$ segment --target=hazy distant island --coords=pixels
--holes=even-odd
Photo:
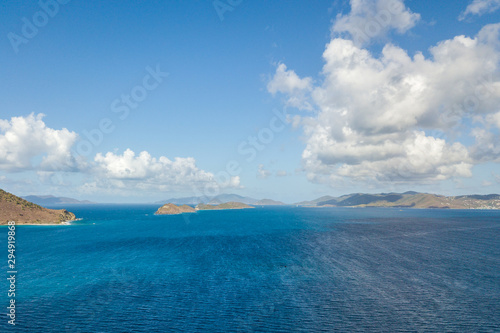
[[[28,225],[35,225],[52,224],[56,225],[75,220],[76,218],[74,214],[64,209],[56,210],[44,208],[40,206],[0,189],[0,225],[5,225],[10,221],[14,221],[19,225],[25,224]]]
[[[286,205],[286,204],[280,201],[278,201],[271,199],[264,199],[257,201],[251,205],[258,206],[273,206],[282,205]]]
[[[255,207],[239,202],[226,202],[228,203],[223,203],[218,205],[200,204],[196,205],[196,210],[219,210],[240,209],[246,209],[255,208]]]
[[[193,205],[204,204],[217,205],[223,203],[232,202],[236,202],[243,203],[249,205],[253,204],[260,200],[235,194],[221,194],[216,196],[211,197],[201,196],[186,197],[176,198],[171,198],[155,202],[155,204],[163,204],[170,203],[178,205],[182,204]]]

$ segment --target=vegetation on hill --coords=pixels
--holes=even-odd
[[[297,205],[319,207],[391,207],[424,208],[472,209],[500,209],[500,195],[495,194],[487,195],[473,195],[449,197],[440,195],[412,192],[406,192],[404,193],[392,193],[370,194],[357,193],[338,197],[330,197],[326,200],[317,199],[312,201],[300,203]]]
[[[62,222],[74,220],[76,218],[74,214],[64,209],[58,210],[47,209],[0,189],[0,225],[5,225],[10,221],[14,221],[18,224],[61,224]]]

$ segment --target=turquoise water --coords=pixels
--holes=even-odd
[[[206,211],[180,216],[153,216],[156,206],[93,205],[66,207],[84,219],[70,226],[29,226],[17,228],[17,332],[299,332],[339,331],[397,332],[401,331],[500,332],[500,211],[423,210],[273,207],[234,211]],[[0,253],[5,252],[1,268],[7,273],[7,228],[0,228]],[[14,331],[5,318],[0,324],[0,331]],[[5,279],[1,285],[6,307],[8,285]]]

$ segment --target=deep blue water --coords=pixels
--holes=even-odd
[[[92,205],[67,207],[84,219],[71,226],[22,226],[17,228],[17,324],[14,329],[8,325],[6,316],[0,324],[0,331],[33,332],[304,332],[500,332],[500,211],[424,210],[272,207],[235,211],[207,211],[181,216],[153,216],[157,206]],[[1,268],[7,274],[7,229],[3,226],[0,230],[0,253],[5,253]],[[0,291],[7,307],[7,282],[3,280]]]

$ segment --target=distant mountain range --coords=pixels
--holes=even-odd
[[[418,208],[439,208],[462,209],[500,209],[500,194],[478,195],[446,196],[409,191],[402,193],[381,193],[377,194],[357,193],[345,195],[339,197],[329,196],[323,196],[314,200],[298,202],[292,205],[298,206],[311,207],[395,207]],[[236,202],[256,206],[285,205],[285,203],[271,199],[262,199],[260,200],[235,194],[222,194],[212,197],[202,197],[198,196],[167,199],[153,203],[160,205],[171,203],[177,205],[188,205],[195,206],[200,204],[217,205],[224,204],[230,202]],[[86,200],[82,201],[71,198],[48,195],[41,196],[35,195],[22,197],[26,200],[42,206],[54,205],[77,204],[93,204],[93,202]]]
[[[205,204],[216,205],[223,203],[232,202],[238,202],[251,205],[257,202],[258,200],[253,198],[241,196],[236,194],[221,194],[210,198],[208,197],[202,197],[196,196],[192,197],[172,198],[155,202],[155,204],[162,204],[170,203],[178,205],[184,204],[191,205]]]
[[[411,191],[401,193],[385,193],[375,194],[357,193],[345,195],[339,197],[329,196],[323,196],[314,200],[298,202],[292,205],[298,206],[311,207],[389,207],[412,208],[438,208],[461,209],[500,209],[500,195],[496,194],[484,195],[445,196]],[[211,198],[203,197],[195,197],[173,198],[157,202],[155,204],[162,204],[170,203],[178,205],[186,204],[191,205],[205,204],[212,205],[218,205],[229,202],[239,202],[254,206],[275,205],[286,205],[284,202],[267,199],[259,200],[234,194],[222,194]]]
[[[305,201],[294,204],[299,206],[320,207],[389,207],[412,208],[438,208],[461,209],[500,209],[500,195],[496,194],[484,195],[480,195],[446,196],[409,191],[404,193],[392,193],[370,194],[357,193],[336,197],[325,196],[311,201]]]
[[[193,197],[173,198],[156,202],[154,204],[162,204],[171,203],[177,205],[185,205],[183,204],[192,205],[204,204],[209,205],[218,205],[227,203],[231,202],[235,202],[242,203],[248,205],[260,206],[267,205],[286,205],[283,202],[270,199],[262,199],[260,200],[249,197],[246,197],[235,194],[221,194],[210,198],[208,197]]]
[[[50,195],[39,196],[35,195],[31,195],[22,197],[24,199],[31,202],[41,206],[48,205],[71,204],[92,204],[95,202],[87,201],[88,200],[81,201],[76,199],[65,197],[57,197]]]

